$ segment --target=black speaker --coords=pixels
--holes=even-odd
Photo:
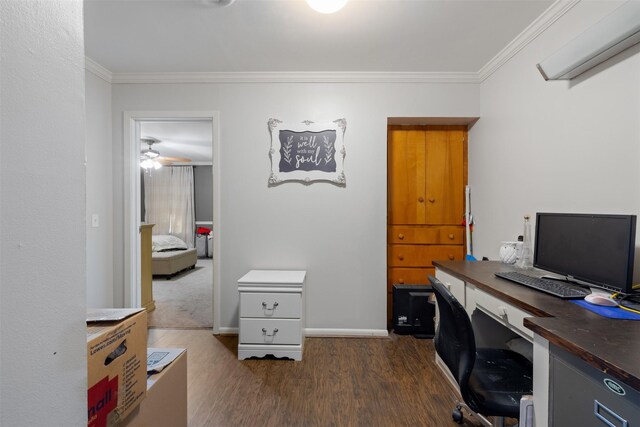
[[[433,291],[430,285],[393,285],[393,327],[396,334],[411,334],[418,338],[433,338],[435,331],[434,321],[435,313],[435,301],[429,301]]]

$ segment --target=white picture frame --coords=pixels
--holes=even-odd
[[[317,182],[330,182],[339,186],[346,186],[346,180],[344,170],[344,160],[346,153],[344,142],[344,136],[346,129],[346,119],[342,118],[329,122],[315,122],[308,120],[298,123],[288,124],[272,117],[267,121],[271,139],[269,154],[271,162],[271,171],[268,181],[268,186],[274,186],[289,181],[300,182],[306,184]]]

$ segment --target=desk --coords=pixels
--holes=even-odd
[[[615,380],[636,392],[640,390],[640,321],[608,319],[566,301],[493,276],[496,271],[508,271],[516,269],[499,262],[485,261],[434,261],[437,277],[449,287],[469,313],[479,309],[521,336],[533,342],[534,388],[534,407],[536,427],[554,426],[550,415],[550,391],[553,387],[553,379],[550,373],[550,362],[554,348],[559,348]]]

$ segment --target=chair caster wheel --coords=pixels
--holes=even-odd
[[[452,412],[452,417],[454,421],[458,424],[462,424],[464,420],[464,417],[460,405],[457,405],[455,409]]]

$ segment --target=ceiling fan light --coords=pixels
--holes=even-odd
[[[336,12],[344,7],[348,0],[306,0],[307,4],[313,9],[319,13],[328,14]]]
[[[161,163],[154,159],[148,158],[146,158],[140,162],[140,167],[145,170],[154,169],[159,169],[163,166],[162,165]]]
[[[140,167],[146,170],[151,169],[153,166],[154,168],[154,163],[158,163],[158,162],[148,158],[140,162]]]

